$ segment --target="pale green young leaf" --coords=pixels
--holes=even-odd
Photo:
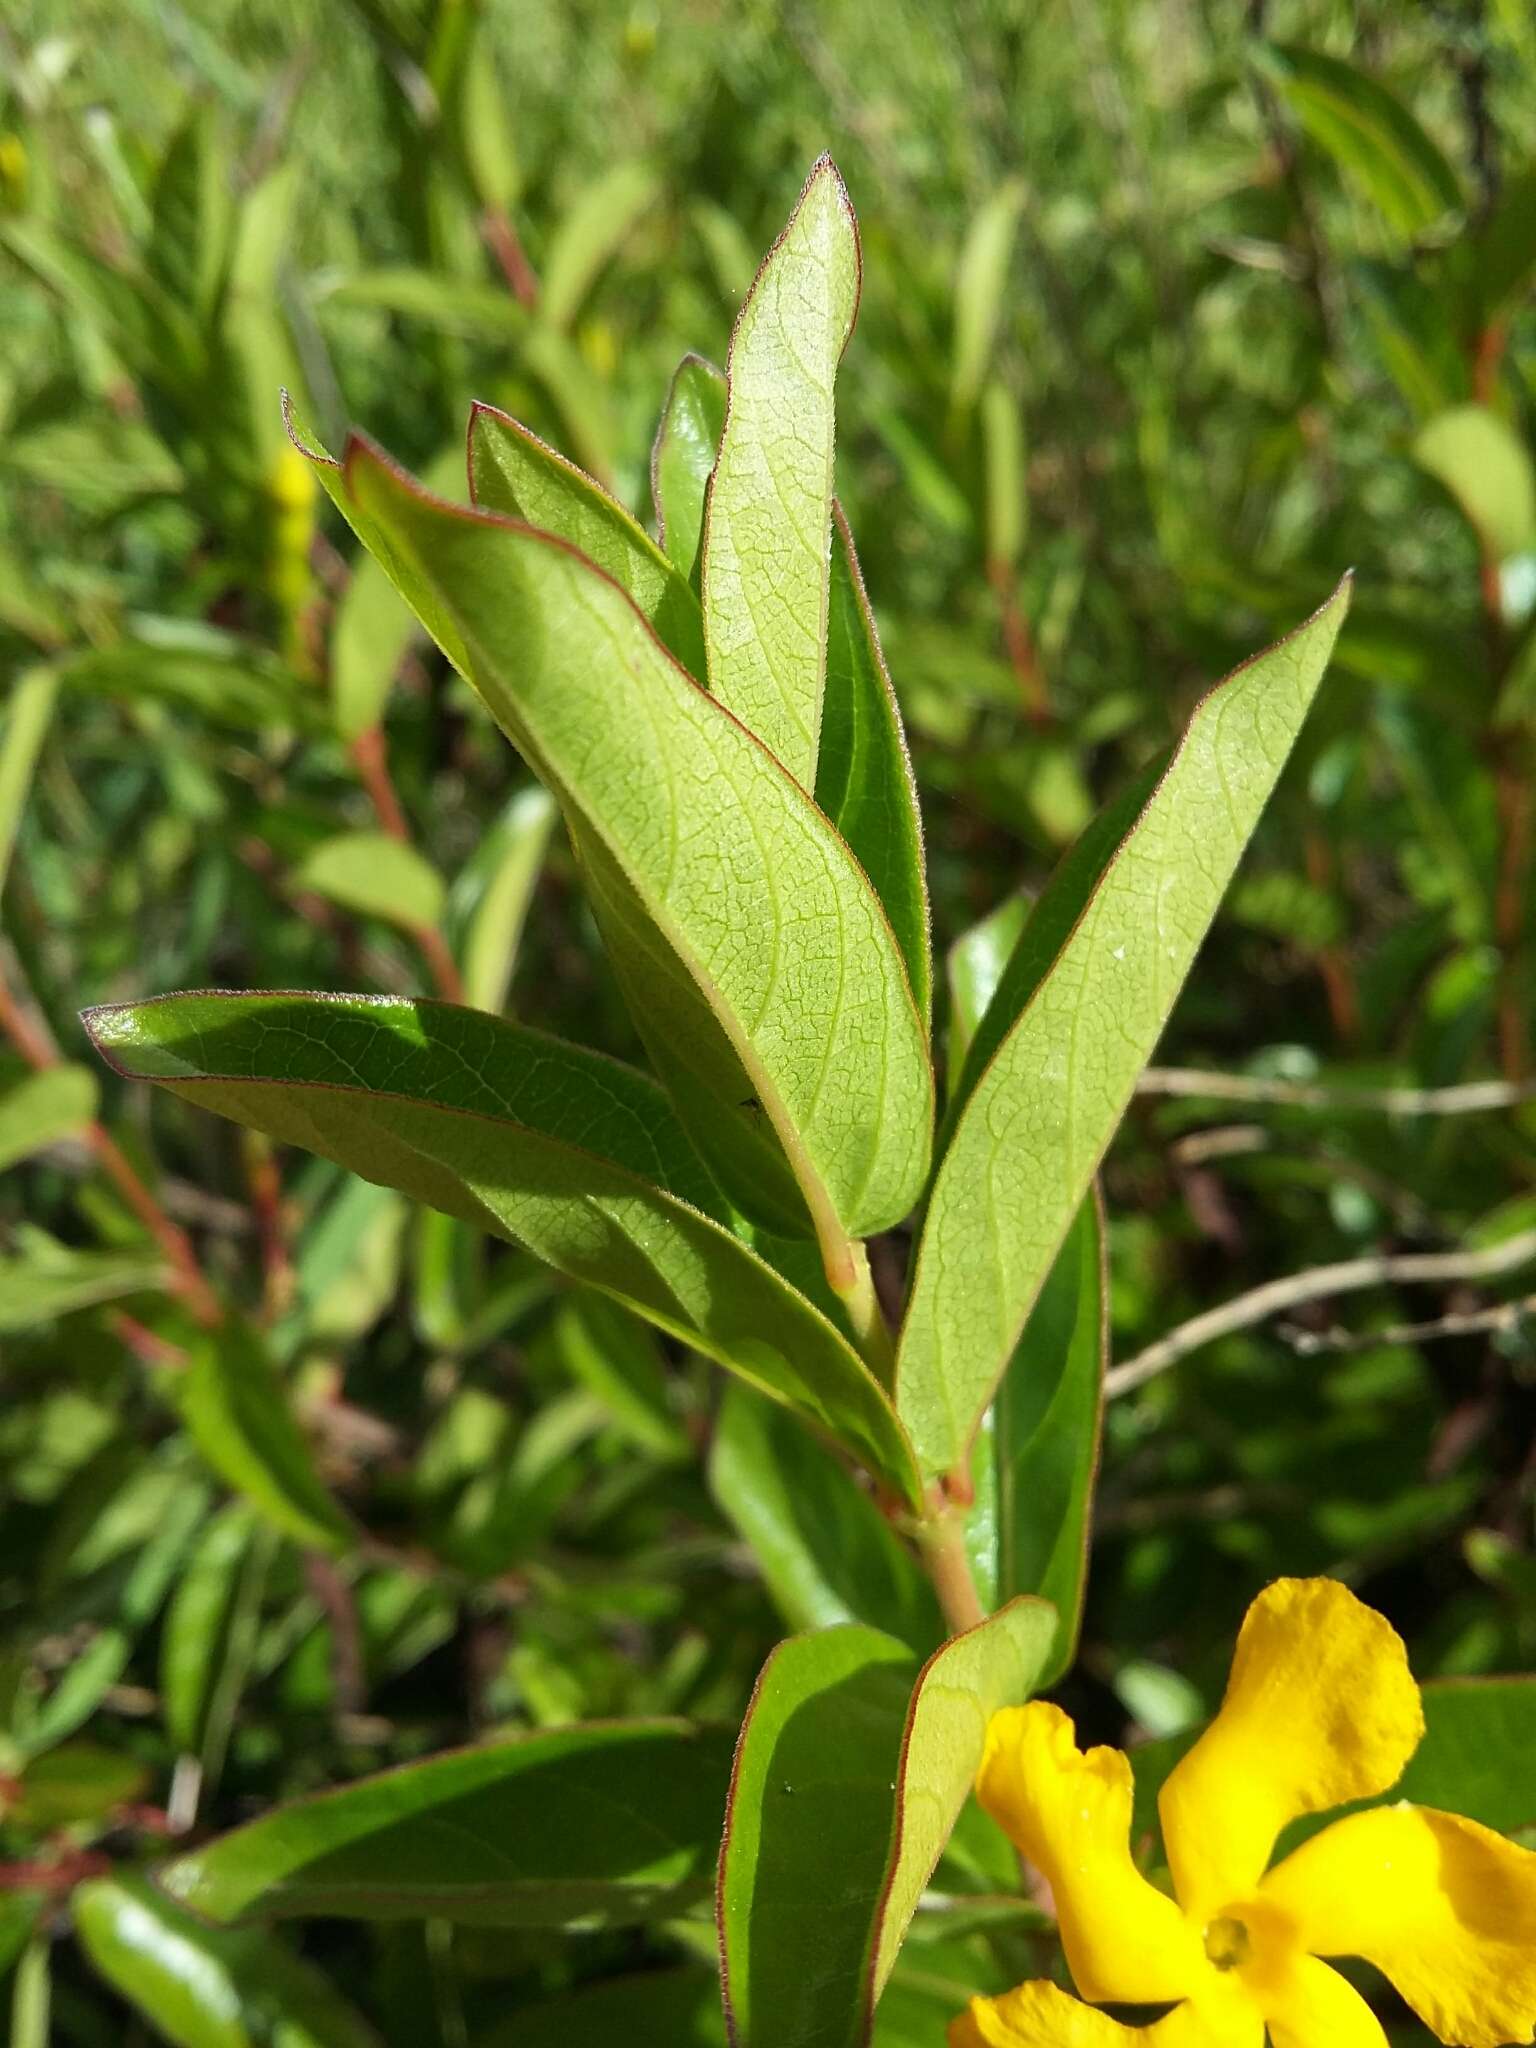
[[[1165,1022],[1318,687],[1348,602],[1348,579],[1325,606],[1287,639],[1237,670],[1202,701],[1160,779],[1152,769],[1088,831],[1039,901],[971,1045],[923,1230],[897,1366],[898,1404],[926,1473],[964,1469],[975,1432],[1058,1250]]]
[[[336,835],[313,848],[291,873],[294,887],[319,894],[354,914],[371,917],[412,930],[439,925],[446,900],[442,878],[422,854],[412,846],[381,831],[357,831]]]
[[[652,448],[651,473],[653,505],[663,547],[676,568],[696,590],[700,580],[705,501],[724,426],[727,383],[722,373],[700,356],[686,355],[674,376]]]
[[[1005,299],[1009,267],[1026,194],[1022,179],[1009,178],[980,206],[967,231],[956,273],[951,403],[963,412],[975,404],[990,362]]]
[[[834,505],[826,678],[821,745],[815,791],[817,803],[846,841],[877,892],[898,942],[919,1011],[926,1020],[931,1006],[931,942],[921,814],[901,717],[849,530],[840,506]]]
[[[78,1136],[95,1115],[98,1092],[94,1075],[87,1069],[71,1064],[61,1064],[26,1075],[0,1092],[0,1172],[58,1141]]]
[[[12,684],[0,744],[0,894],[3,892],[13,849],[38,759],[51,724],[59,683],[57,670],[41,667],[26,671]]]
[[[468,515],[428,497],[369,445],[354,439],[343,472],[319,458],[321,480],[411,599],[421,619],[560,800],[637,1023],[694,1136],[743,1208],[779,1193],[763,1221],[793,1230],[773,1168],[825,1247],[893,1225],[909,1211],[927,1173],[933,1086],[924,1030],[895,937],[867,877],[824,815],[755,738],[669,657],[623,592],[562,541],[487,515]]]
[[[488,1927],[551,1927],[575,1922],[626,1925],[673,1912],[706,1892],[714,1865],[730,1767],[729,1734],[680,1721],[633,1721],[526,1734],[440,1755],[280,1808],[176,1860],[160,1876],[166,1893],[207,1920],[224,1924],[252,1918],[325,1916],[374,1921],[429,1916]]]
[[[729,404],[706,508],[702,587],[710,687],[807,791],[814,787],[822,717],[828,601],[828,539],[833,497],[835,377],[855,319],[860,287],[860,244],[848,195],[830,157],[816,164],[787,226],[765,260],[738,318],[728,357]]]
[[[699,602],[688,581],[625,508],[595,481],[508,415],[484,404],[476,404],[469,419],[468,456],[472,502],[481,510],[519,520],[566,541],[619,584],[690,674],[701,680],[704,672],[703,630]]]
[[[903,1645],[873,1628],[850,1625],[792,1638],[773,1653],[759,1679],[739,1743],[721,1857],[717,1904],[725,1997],[736,2048],[854,2048],[868,2039],[871,2016],[915,1909],[974,1781],[990,1715],[1029,1697],[1050,1643],[1055,1616],[1044,1602],[1020,1600],[939,1650],[922,1667]]]
[[[950,1007],[946,1063],[952,1092],[959,1081],[972,1040],[996,990],[1032,908],[1029,895],[1018,893],[1004,899],[992,912],[962,933],[949,950],[946,966]]]
[[[128,1077],[154,1080],[186,1098],[525,1246],[551,1266],[614,1296],[651,1322],[760,1387],[853,1451],[905,1498],[916,1500],[910,1454],[888,1402],[854,1351],[823,1316],[710,1213],[720,1201],[659,1087],[614,1061],[465,1008],[388,998],[186,995],[87,1012],[86,1025],[103,1056]]]
[[[1445,410],[1430,420],[1414,439],[1413,452],[1419,464],[1437,478],[1452,496],[1490,554],[1499,562],[1536,547],[1536,468],[1525,442],[1496,414],[1484,406],[1469,404]]]
[[[558,331],[570,326],[592,286],[658,196],[661,181],[653,168],[641,160],[619,161],[585,186],[555,229],[543,268],[538,310],[542,320]]]
[[[453,914],[463,917],[463,974],[465,999],[471,1006],[500,1014],[505,1008],[526,917],[537,885],[556,818],[556,807],[546,791],[535,784],[519,792],[483,839],[471,867],[455,879],[451,902]],[[464,909],[466,896],[473,907]]]

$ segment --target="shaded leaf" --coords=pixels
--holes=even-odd
[[[878,1631],[853,1625],[791,1639],[776,1650],[760,1676],[738,1748],[716,1897],[726,1998],[736,2048],[830,2048],[867,2041],[873,2006],[890,1972],[907,1926],[974,1780],[988,1720],[1000,1707],[1027,1699],[1050,1643],[1055,1617],[1044,1602],[1018,1601],[941,1649],[921,1668],[903,1647]]]
[[[731,1387],[721,1405],[710,1448],[709,1485],[718,1504],[752,1550],[774,1602],[792,1630],[816,1629],[854,1620],[876,1627],[923,1655],[942,1639],[944,1630],[932,1586],[874,1501],[851,1482],[843,1466],[792,1418],[743,1388]]]
[[[476,2048],[611,2048],[619,2040],[628,2048],[727,2048],[718,1977],[712,1970],[688,1966],[602,1980],[567,1995],[521,2008],[511,2019],[477,2039]]]
[[[492,1927],[625,1924],[668,1915],[709,1890],[731,1762],[728,1735],[674,1721],[635,1721],[552,1730],[444,1753],[277,1810],[178,1859],[159,1875],[170,1896],[211,1921],[318,1915],[374,1920],[427,1916]]]
[[[1407,106],[1384,84],[1344,60],[1293,45],[1274,45],[1260,52],[1260,61],[1279,86],[1308,134],[1333,157],[1349,180],[1377,208],[1386,222],[1405,238],[1420,234],[1466,203],[1454,170]]]
[[[257,1929],[226,1930],[210,1927],[140,1878],[126,1874],[81,1885],[73,1894],[73,1914],[79,1941],[92,1967],[167,2040],[183,2048],[265,2048],[280,2041],[283,2048],[378,2048],[378,2038],[319,1972]]]
[[[596,280],[658,195],[661,183],[655,171],[641,159],[617,162],[587,185],[555,229],[543,268],[539,305],[540,317],[558,330],[569,326]]]
[[[651,474],[653,504],[662,544],[670,560],[695,589],[699,587],[706,495],[718,452],[725,417],[726,382],[722,373],[701,357],[691,354],[684,357],[673,378],[652,449]]]
[[[471,1010],[435,1003],[364,997],[190,995],[89,1011],[85,1021],[98,1050],[129,1077],[155,1080],[189,1099],[521,1244],[558,1269],[598,1287],[789,1405],[852,1449],[906,1497],[914,1494],[910,1457],[885,1397],[851,1348],[818,1311],[708,1213],[720,1201],[655,1083],[616,1062]]]
[[[834,386],[838,364],[851,334],[860,290],[860,257],[856,226],[846,190],[830,157],[815,165],[787,226],[764,262],[736,321],[727,364],[729,396],[719,455],[707,497],[702,585],[710,687],[806,790],[815,784],[826,665],[829,528],[833,498]]]
[[[841,833],[875,888],[897,940],[919,1010],[926,1020],[932,1003],[930,927],[921,818],[916,787],[899,710],[847,523],[839,506],[834,503],[825,699],[815,792],[817,803]]]
[[[922,1234],[897,1369],[898,1404],[926,1472],[964,1469],[974,1434],[1064,1236],[1159,1034],[1320,682],[1349,597],[1347,581],[1322,609],[1287,639],[1243,666],[1202,700],[1166,768],[1152,767],[1088,829],[1036,906],[971,1045]]]
[[[162,1289],[169,1275],[159,1252],[78,1251],[58,1243],[40,1231],[17,1233],[22,1247],[14,1255],[0,1258],[0,1334],[14,1334],[64,1315],[140,1293]]]

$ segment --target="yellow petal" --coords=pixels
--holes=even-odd
[[[1184,1998],[1213,1974],[1195,1930],[1172,1900],[1149,1884],[1136,1868],[1128,1848],[1133,1795],[1131,1769],[1123,1753],[1104,1747],[1078,1751],[1072,1722],[1054,1705],[1037,1701],[992,1717],[978,1780],[980,1802],[1049,1883],[1072,1976],[1083,1998],[1106,2001],[1161,2002]]]
[[[1530,2039],[1536,2024],[1536,1855],[1461,1817],[1403,1804],[1347,1817],[1317,1835],[1270,1874],[1261,1891],[1294,1915],[1304,1945],[1315,1954],[1360,1956],[1379,1967],[1440,2040],[1468,2048],[1489,2048]]]
[[[1389,2048],[1386,2033],[1366,2002],[1340,1974],[1312,1956],[1298,1957],[1287,1972],[1283,1984],[1267,1996],[1265,2008],[1272,2048]]]
[[[1390,1624],[1335,1580],[1282,1578],[1257,1597],[1244,1620],[1223,1705],[1215,1720],[1166,1781],[1159,1801],[1165,1844],[1179,1899],[1197,1923],[1257,1886],[1282,1826],[1298,1815],[1377,1795],[1394,1785],[1423,1734],[1422,1708],[1404,1646]]]
[[[966,2012],[950,2024],[948,2048],[1263,2048],[1263,2019],[1259,2009],[1248,2002],[1219,1994],[1212,2005],[1185,2003],[1148,2027],[1127,2027],[1092,2006],[1078,2002],[1053,1984],[1035,1981],[997,1999],[975,1998]]]

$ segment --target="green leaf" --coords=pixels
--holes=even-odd
[[[149,1768],[132,1757],[94,1743],[79,1741],[64,1744],[28,1761],[18,1776],[19,1791],[10,1810],[20,1825],[44,1835],[83,1823],[100,1821],[122,1805],[143,1797],[150,1781]]]
[[[1342,60],[1293,45],[1275,45],[1261,51],[1259,61],[1279,87],[1310,137],[1333,157],[1345,175],[1404,239],[1412,238],[1435,226],[1446,213],[1460,210],[1466,202],[1454,170],[1404,102],[1378,80]]]
[[[894,932],[920,1012],[926,1020],[931,1006],[931,945],[922,828],[917,792],[901,717],[847,523],[834,502],[825,699],[815,792],[817,803],[840,832],[876,890]]]
[[[848,2048],[867,2039],[870,2017],[918,1901],[970,1791],[991,1714],[1028,1697],[1049,1647],[1055,1617],[1043,1602],[1018,1601],[937,1652],[920,1671],[905,1647],[877,1631],[854,1625],[790,1639],[776,1650],[762,1671],[739,1742],[716,1895],[726,2000],[736,2048]]]
[[[375,308],[422,322],[439,331],[471,340],[503,345],[527,339],[533,316],[502,286],[476,282],[426,268],[396,266],[358,272],[339,280],[323,296],[322,303]]]
[[[575,1380],[597,1398],[618,1430],[641,1452],[668,1460],[684,1460],[691,1454],[688,1437],[669,1402],[666,1365],[650,1332],[613,1303],[591,1294],[564,1302],[556,1315],[553,1337],[560,1359]]]
[[[542,319],[558,330],[568,329],[597,278],[656,199],[661,188],[658,174],[642,160],[619,161],[587,185],[556,228],[544,263],[538,311]]]
[[[971,1047],[921,1239],[897,1367],[897,1402],[925,1473],[965,1470],[974,1433],[1169,1012],[1318,687],[1348,602],[1348,579],[1325,606],[1288,638],[1237,670],[1202,701],[1165,770],[1156,764],[1096,822],[1063,864],[1036,906]]]
[[[931,1584],[869,1495],[851,1483],[844,1467],[790,1416],[742,1387],[730,1387],[720,1407],[710,1450],[708,1481],[717,1504],[751,1548],[770,1593],[789,1627],[798,1630],[824,1628],[852,1620],[870,1624],[924,1655],[943,1638],[944,1630]]]
[[[295,1419],[284,1386],[253,1330],[231,1323],[200,1343],[184,1376],[176,1383],[182,1413],[196,1446],[211,1467],[281,1533],[302,1544],[329,1550],[346,1549],[353,1537],[352,1525],[320,1482],[307,1441]]]
[[[815,785],[826,663],[829,528],[833,499],[834,387],[837,368],[853,328],[860,288],[860,253],[852,206],[835,165],[825,156],[813,169],[788,224],[766,259],[735,323],[727,366],[730,399],[706,510],[702,586],[710,687],[807,791]]]
[[[1027,465],[1022,411],[1012,392],[999,381],[990,381],[982,394],[981,413],[985,471],[986,515],[986,554],[989,573],[997,578],[1015,571],[1024,548],[1028,524]]]
[[[254,1512],[243,1502],[231,1502],[209,1522],[197,1540],[168,1607],[161,1633],[159,1663],[162,1714],[167,1734],[179,1750],[202,1759],[205,1779],[217,1777],[223,1748],[253,1646],[255,1616],[273,1548]]]
[[[630,513],[589,476],[508,415],[479,402],[470,411],[468,458],[472,501],[479,510],[522,521],[571,544],[621,587],[672,652],[695,679],[704,674],[703,628],[699,602],[686,577],[654,543]]]
[[[1050,1600],[1058,1616],[1057,1633],[1038,1683],[1052,1686],[1068,1669],[1075,1654],[1086,1582],[1092,1493],[1098,1465],[1108,1333],[1108,1300],[1102,1216],[1095,1194],[1085,1199],[1054,1261],[994,1401],[990,1431],[994,1467],[998,1597],[1030,1592]]]
[[[1472,275],[1480,322],[1487,324],[1509,316],[1528,289],[1536,266],[1536,163],[1505,179],[1492,213],[1474,238]]]
[[[956,273],[951,403],[957,411],[968,411],[976,402],[990,361],[1002,313],[1018,224],[1027,194],[1023,180],[1010,177],[981,206],[968,228]]]
[[[320,1973],[257,1929],[213,1929],[163,1895],[143,1878],[125,1874],[80,1885],[71,1898],[75,1928],[85,1955],[99,1975],[178,2048],[375,2048],[379,2039]]]
[[[910,1457],[888,1402],[853,1350],[816,1309],[708,1213],[720,1201],[655,1083],[616,1062],[468,1009],[386,997],[186,995],[87,1012],[86,1025],[99,1051],[129,1078],[151,1079],[236,1121],[312,1151],[530,1249],[549,1264],[616,1297],[655,1324],[759,1386],[849,1447],[905,1497],[917,1499]]]
[[[556,807],[544,789],[534,785],[519,792],[481,841],[473,863],[455,882],[451,907],[457,918],[467,896],[474,906],[464,917],[463,972],[465,1000],[473,1007],[500,1014],[505,1008],[526,917],[540,876],[556,816]]]
[[[17,1963],[12,1987],[10,2048],[49,2048],[51,2032],[52,1943],[46,1936],[39,1936],[26,1943]]]
[[[1536,546],[1536,471],[1525,443],[1500,417],[1483,406],[1468,404],[1441,412],[1419,431],[1412,450],[1418,462],[1445,486],[1477,533],[1484,548],[1499,562]]]
[[[727,384],[721,371],[692,352],[684,357],[673,377],[653,446],[651,461],[652,496],[661,542],[670,560],[695,589],[699,587],[706,498],[724,427]]]
[[[98,1092],[94,1075],[86,1068],[62,1063],[25,1076],[0,1093],[0,1172],[60,1140],[76,1136],[95,1118]]]
[[[201,631],[184,641],[143,638],[73,656],[60,669],[60,679],[67,687],[129,703],[162,702],[243,731],[290,727],[302,731],[318,730],[321,724],[319,698],[301,694],[294,678],[268,655],[227,635]]]
[[[292,886],[319,894],[355,914],[395,924],[409,931],[439,926],[447,897],[441,876],[416,848],[382,831],[358,831],[339,834],[315,846],[291,873]]]
[[[607,1979],[564,1996],[521,2008],[503,2024],[476,2038],[476,2048],[612,2048],[621,2041],[624,2048],[727,2048],[718,1977],[709,1969],[691,1967],[648,1971],[643,1974]]]
[[[364,549],[352,561],[347,585],[336,605],[330,641],[330,671],[333,707],[337,731],[349,743],[383,722],[392,686],[409,647],[421,636],[420,623],[381,565]],[[464,495],[464,457],[462,445],[457,439],[422,472],[425,485],[446,498]]]
[[[947,1063],[951,1089],[959,1083],[972,1040],[998,986],[1033,906],[1030,898],[1022,893],[1005,898],[997,908],[962,934],[949,949],[946,966],[950,1005]]]
[[[3,893],[16,838],[38,760],[51,723],[58,690],[58,672],[49,668],[34,668],[21,675],[11,687],[0,748],[0,893]]]
[[[667,656],[623,593],[565,546],[533,530],[454,510],[428,498],[369,445],[353,440],[342,472],[322,460],[321,478],[562,805],[636,1021],[695,1138],[741,1205],[782,1231],[812,1221],[825,1247],[890,1226],[908,1212],[927,1172],[933,1075],[901,956],[866,876],[817,808],[750,735]]]
[[[158,1252],[78,1251],[56,1242],[38,1230],[21,1238],[22,1248],[13,1256],[0,1258],[0,1334],[15,1334],[77,1311],[141,1293],[161,1290],[167,1279],[167,1270]]]
[[[444,1753],[281,1808],[175,1861],[159,1875],[165,1891],[203,1917],[223,1924],[249,1917],[325,1916],[376,1921],[425,1916],[490,1927],[549,1927],[581,1922],[623,1925],[666,1916],[707,1893],[712,1878],[730,1770],[731,1746],[727,1733],[659,1719],[562,1728]]]

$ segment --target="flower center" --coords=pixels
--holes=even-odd
[[[1207,1958],[1220,1970],[1230,1970],[1250,1960],[1252,1947],[1249,1929],[1243,1921],[1229,1917],[1222,1917],[1209,1922],[1204,1933],[1204,1945]]]

